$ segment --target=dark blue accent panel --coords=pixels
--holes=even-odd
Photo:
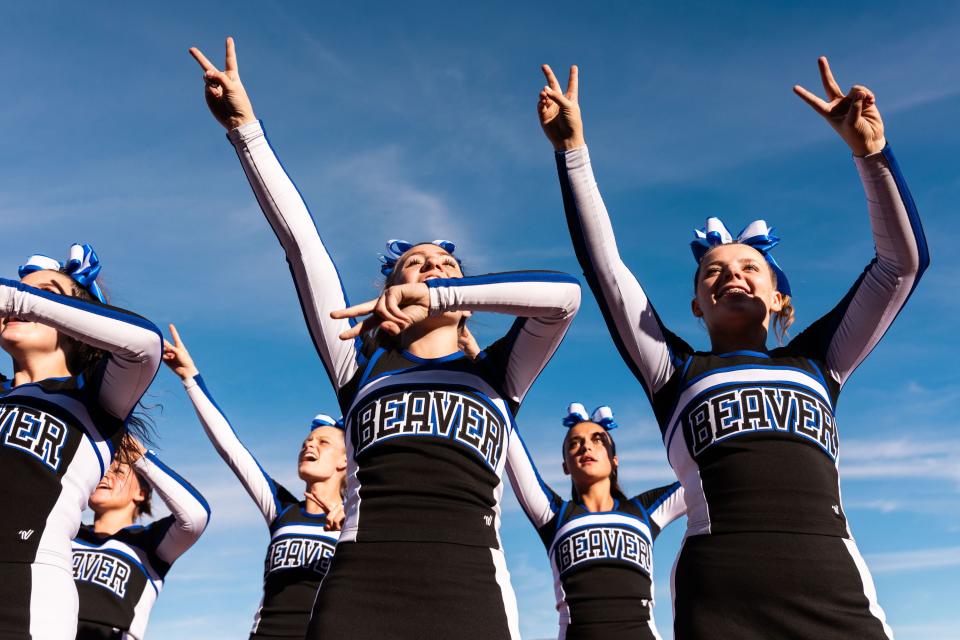
[[[461,287],[492,284],[535,282],[559,282],[579,285],[577,279],[567,273],[548,271],[519,271],[517,272],[509,272],[471,276],[460,278],[437,278],[426,281],[427,286],[431,288],[446,287]]]

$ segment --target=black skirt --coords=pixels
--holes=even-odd
[[[656,631],[653,620],[646,621],[619,621],[600,623],[593,623],[561,625],[559,640],[661,640],[659,635]]]
[[[516,604],[501,550],[448,543],[406,542],[341,542],[338,547],[318,592],[307,634],[306,640],[380,640],[387,638],[398,640],[442,640],[450,638],[461,640],[511,640],[518,638]]]
[[[831,536],[767,532],[691,536],[685,540],[674,569],[674,627],[676,640],[729,638],[766,640],[775,639],[818,640],[886,640],[892,636],[877,601],[873,582],[853,540]]]

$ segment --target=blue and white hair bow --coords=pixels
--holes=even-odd
[[[337,419],[325,414],[318,414],[313,419],[310,426],[311,431],[314,429],[321,427],[335,427],[342,430],[344,426],[342,419]]]
[[[596,408],[591,416],[588,414],[584,406],[580,403],[574,402],[569,405],[567,411],[568,415],[563,420],[563,426],[570,428],[582,422],[593,422],[599,425],[607,431],[617,428],[618,424],[614,421],[612,409],[608,406],[604,405]]]
[[[25,263],[19,267],[18,274],[21,279],[30,273],[40,270],[62,270],[100,302],[106,304],[106,300],[96,280],[101,270],[101,265],[98,255],[89,244],[78,244],[74,243],[69,250],[68,259],[63,263],[44,255],[36,254],[29,257]]]
[[[714,247],[724,244],[737,243],[748,245],[760,252],[776,275],[777,283],[777,289],[784,295],[791,295],[791,290],[786,276],[770,252],[780,242],[780,238],[772,234],[772,228],[763,220],[757,220],[751,223],[738,234],[734,239],[721,220],[715,217],[710,217],[703,228],[695,231],[695,239],[690,243],[693,254],[698,263],[708,251]]]
[[[390,239],[386,245],[386,253],[380,254],[379,257],[381,264],[380,268],[382,275],[389,276],[392,272],[398,260],[403,254],[419,244],[433,244],[453,255],[455,248],[455,244],[449,241],[440,239],[434,240],[430,242],[415,243],[411,243],[404,240],[394,239]],[[458,263],[461,263],[460,259],[454,256]]]

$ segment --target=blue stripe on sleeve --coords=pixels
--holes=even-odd
[[[267,482],[273,498],[275,508],[275,512],[279,514],[281,510],[281,505],[277,493],[277,488],[276,484],[270,475],[265,471],[256,458],[243,444],[226,415],[213,398],[200,374],[193,377],[204,394],[226,421],[232,432],[243,447],[248,453],[254,461],[264,478]]]
[[[174,480],[190,493],[205,510],[209,519],[211,512],[209,504],[199,492],[188,482],[164,463],[151,451],[147,451],[144,456],[158,467],[162,471],[167,475]]]
[[[425,281],[429,288],[448,287],[461,287],[491,284],[550,282],[566,283],[579,285],[578,279],[566,273],[549,271],[518,271],[465,277],[461,278],[438,278]]]

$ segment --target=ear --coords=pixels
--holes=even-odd
[[[612,462],[612,466],[616,469],[617,469],[619,465],[618,456],[614,455],[611,462]]]
[[[770,307],[770,312],[775,313],[779,312],[783,309],[784,303],[784,298],[783,294],[779,291],[774,291]]]
[[[691,299],[691,310],[694,316],[698,318],[703,318],[703,313],[699,304],[696,298]]]
[[[566,461],[565,460],[562,464],[562,468],[565,475],[569,476],[570,474]]]
[[[339,472],[345,471],[347,468],[347,457],[345,452],[342,457],[338,461],[336,469]]]

